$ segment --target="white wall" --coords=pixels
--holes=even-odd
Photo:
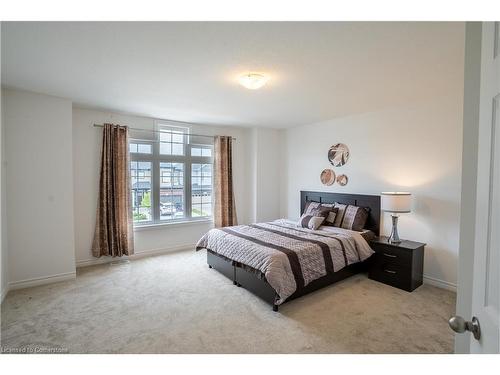
[[[3,99],[6,176],[6,208],[8,248],[9,283],[11,288],[23,287],[45,282],[49,280],[54,281],[75,277],[73,218],[72,130],[72,104],[69,100],[21,91],[9,90],[2,90]]]
[[[99,124],[110,122],[137,128],[154,129],[154,119],[89,109],[73,107],[73,152],[74,186],[76,262],[78,266],[95,262],[91,254],[91,245],[94,231],[98,186],[102,129],[92,127],[94,123]],[[231,127],[191,126],[191,132],[197,134],[218,135],[230,135],[236,138],[233,151],[233,170],[236,206],[239,223],[247,223],[251,221],[251,161],[249,156],[250,152],[250,130],[246,128]],[[135,230],[135,250],[136,254],[146,253],[159,250],[192,247],[202,235],[213,226],[210,222],[202,223],[177,224],[145,229]]]
[[[252,182],[251,191],[252,200],[251,217],[251,222],[262,222],[274,220],[280,217],[280,187],[282,182],[279,177],[279,173],[282,163],[282,150],[284,131],[275,129],[263,128],[253,128],[251,131],[251,145],[250,150]]]
[[[413,193],[414,205],[412,213],[401,215],[399,225],[400,237],[426,243],[424,274],[429,282],[439,280],[441,286],[453,287],[457,280],[457,268],[461,180],[462,124],[462,100],[463,96],[462,79],[457,77],[457,85],[450,85],[449,95],[442,97],[429,97],[429,102],[397,107],[383,111],[336,119],[326,122],[288,129],[284,173],[288,185],[282,201],[282,215],[297,218],[300,210],[299,190],[310,190],[354,193],[377,194],[383,191],[409,191]],[[322,169],[332,167],[327,160],[328,147],[338,142],[345,143],[350,149],[350,158],[344,167],[333,168],[337,174],[345,173],[349,178],[348,186],[343,187],[336,184],[330,187],[321,185],[319,177]],[[390,233],[390,217],[384,215],[383,226],[385,234]]]

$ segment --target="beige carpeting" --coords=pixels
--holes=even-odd
[[[103,265],[79,269],[76,281],[66,282],[10,292],[2,305],[1,338],[3,349],[22,348],[56,348],[73,353],[450,353],[453,349],[453,335],[447,324],[447,318],[453,314],[455,306],[455,294],[425,284],[411,294],[370,280],[364,275],[358,275],[281,306],[279,313],[274,313],[270,306],[243,289],[233,286],[232,282],[214,270],[207,267],[205,252],[191,251],[140,259],[127,264],[113,266]]]

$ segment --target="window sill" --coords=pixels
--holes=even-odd
[[[169,227],[182,226],[201,224],[213,224],[213,219],[200,219],[198,220],[192,220],[180,221],[161,223],[147,224],[134,226],[133,231],[139,231],[159,229],[165,229]]]

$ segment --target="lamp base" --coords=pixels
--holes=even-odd
[[[398,234],[397,226],[398,218],[400,216],[393,214],[391,215],[392,221],[392,229],[391,234],[388,239],[387,241],[390,243],[397,244],[401,243],[401,241]]]

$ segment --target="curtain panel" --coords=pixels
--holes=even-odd
[[[237,225],[236,213],[232,177],[232,137],[228,136],[216,136],[214,146],[214,201],[215,205],[214,210],[214,217],[215,227],[224,227]]]
[[[134,254],[133,229],[130,184],[130,161],[128,139],[128,127],[110,124],[104,124],[102,143],[101,166],[95,231],[92,248],[92,253],[94,257],[108,256],[119,257]]]

